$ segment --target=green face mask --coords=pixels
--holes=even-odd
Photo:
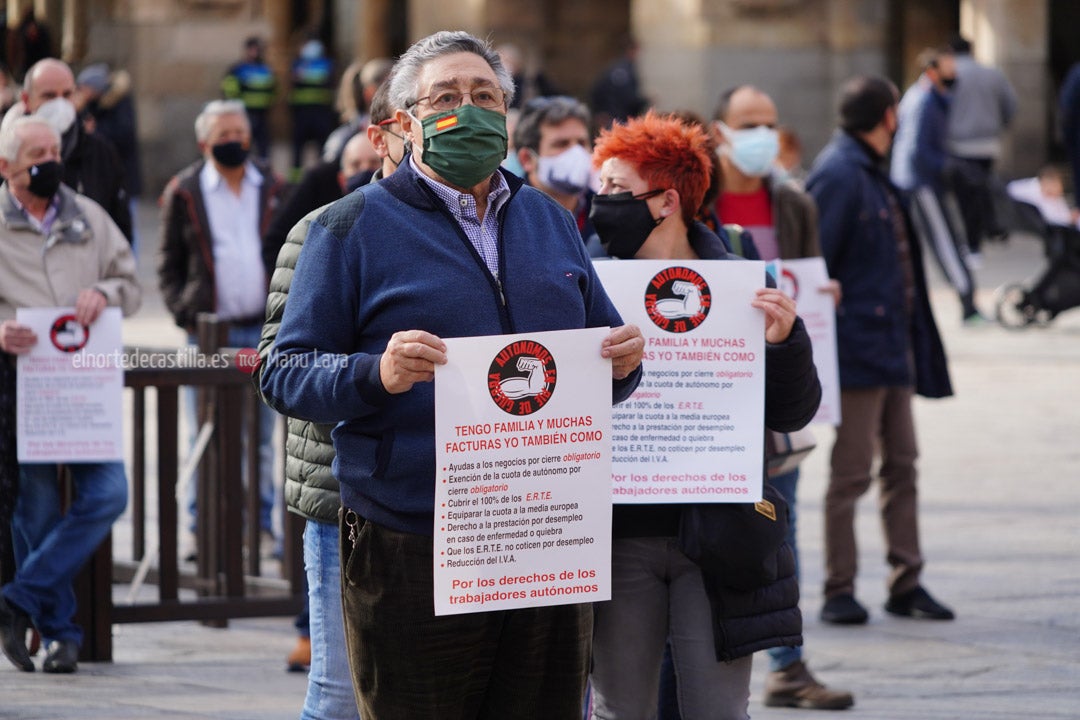
[[[422,161],[449,183],[464,188],[471,188],[492,175],[506,157],[508,146],[505,114],[471,105],[463,105],[458,108],[427,117],[422,120],[423,140]]]

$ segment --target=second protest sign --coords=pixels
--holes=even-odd
[[[703,260],[637,260],[597,262],[597,272],[625,322],[638,324],[646,340],[643,381],[628,401],[615,408],[612,421],[613,465],[613,501],[619,503],[753,502],[761,499],[764,413],[764,315],[750,305],[758,288],[764,287],[765,271],[762,262]]]

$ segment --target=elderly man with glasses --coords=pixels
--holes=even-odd
[[[443,338],[608,326],[612,329],[596,352],[612,360],[612,401],[623,401],[638,384],[643,341],[637,327],[624,325],[595,275],[571,216],[550,198],[498,169],[507,152],[505,113],[514,85],[498,57],[486,43],[463,32],[439,32],[414,44],[399,60],[390,83],[390,100],[410,152],[394,174],[335,203],[312,222],[299,259],[273,357],[262,369],[261,387],[268,402],[286,415],[337,425],[333,435],[342,504],[341,540],[343,612],[354,687],[363,718],[580,718],[592,632],[591,607],[577,604],[436,617],[433,608],[433,540],[435,480],[434,367],[447,361]],[[341,362],[316,362],[316,356],[332,352]]]

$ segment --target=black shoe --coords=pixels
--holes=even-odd
[[[820,619],[824,622],[834,624],[844,624],[848,625],[865,624],[868,619],[868,611],[850,594],[841,594],[828,599],[821,608]]]
[[[890,596],[884,607],[887,612],[894,615],[921,619],[944,620],[953,620],[955,616],[952,610],[936,601],[922,586],[917,586],[913,590],[897,595]]]
[[[26,647],[26,635],[30,622],[29,616],[18,607],[9,603],[0,594],[0,640],[4,654],[16,667],[25,672],[33,672],[35,668]]]
[[[76,642],[69,640],[56,640],[49,643],[43,665],[43,672],[50,673],[76,673],[79,651],[79,646]]]

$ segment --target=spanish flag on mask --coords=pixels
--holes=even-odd
[[[458,123],[458,116],[455,114],[436,121],[435,126],[436,133],[455,127]]]

